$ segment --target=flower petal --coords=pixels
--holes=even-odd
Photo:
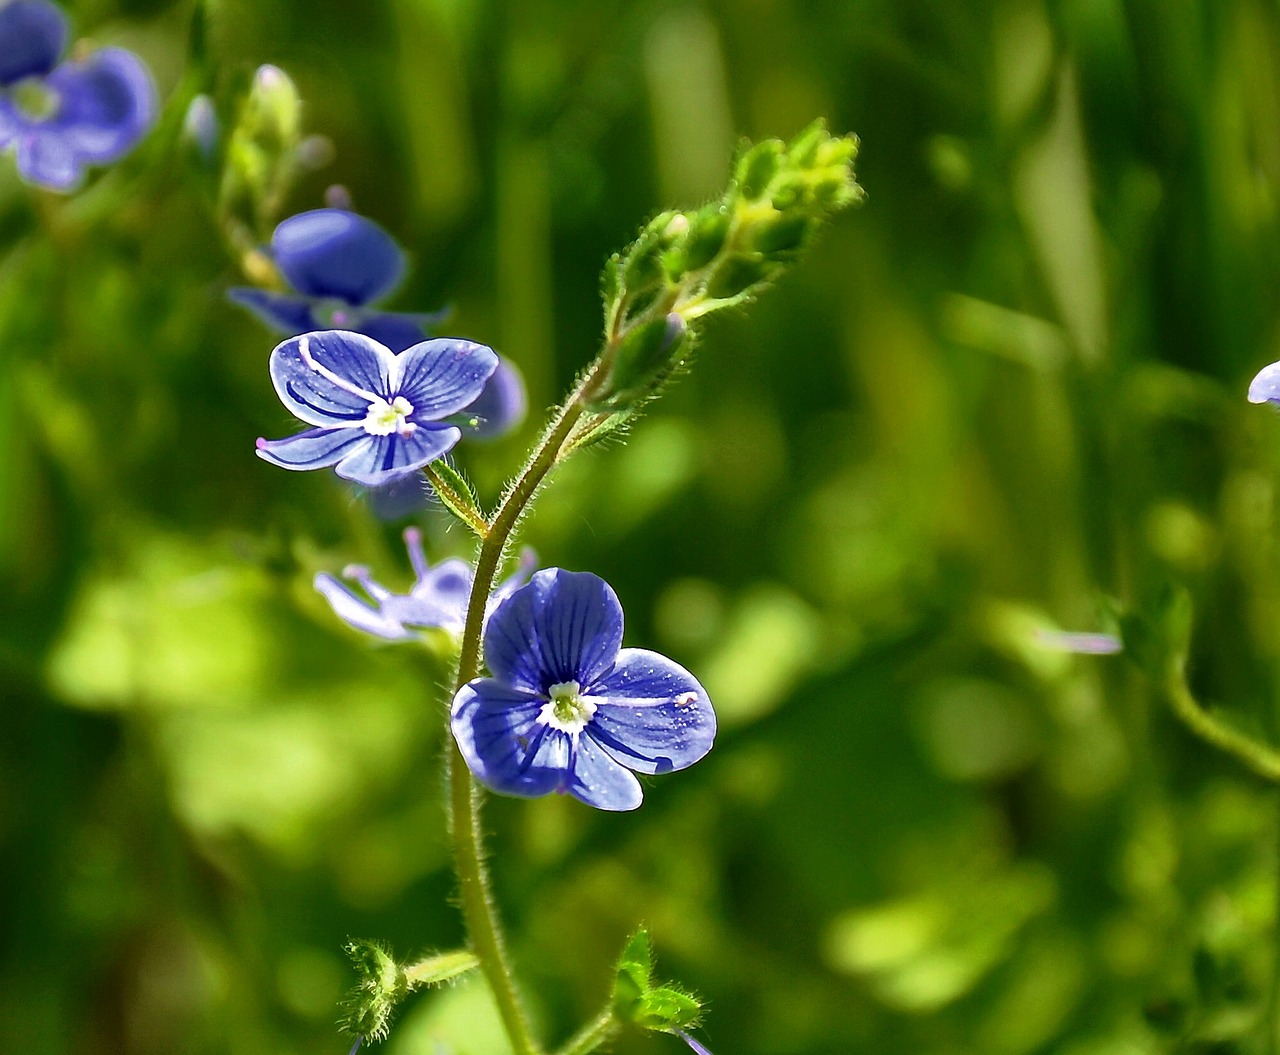
[[[367,415],[372,397],[391,399],[395,359],[390,351],[370,338],[354,332],[335,330],[306,333],[282,342],[273,350],[270,360],[271,379],[281,400],[294,415],[313,426],[334,426],[362,421]]]
[[[150,74],[136,54],[121,48],[101,48],[82,62],[69,62],[57,67],[47,78],[47,85],[61,96],[60,108],[49,127],[67,138],[81,162],[106,163],[115,161],[133,147],[156,120],[156,90]]]
[[[1262,403],[1267,402],[1280,403],[1280,361],[1264,367],[1253,379],[1248,390],[1248,400],[1252,403]]]
[[[398,357],[400,373],[398,391],[414,408],[413,421],[438,419],[461,410],[478,398],[497,366],[498,356],[486,346],[459,339],[434,339],[411,346]]]
[[[377,487],[416,470],[444,454],[456,444],[461,437],[461,430],[450,426],[420,425],[410,434],[369,435],[362,433],[369,442],[356,447],[337,466],[335,470],[340,477],[371,487]]]
[[[272,240],[273,256],[282,273],[295,289],[310,297],[339,299],[356,306],[367,304],[389,293],[399,282],[404,270],[403,253],[391,236],[373,221],[346,210],[327,208],[305,212],[286,219],[276,227]]]
[[[451,728],[459,749],[472,773],[490,789],[504,794],[533,797],[547,794],[561,786],[565,778],[567,736],[536,721],[544,701],[535,695],[506,687],[493,679],[482,678],[472,681],[457,692],[451,710]]]
[[[428,339],[427,325],[434,316],[405,313],[370,312],[363,315],[352,324],[354,328],[385,345],[394,353],[399,353],[412,346]]]
[[[251,287],[234,287],[227,290],[226,296],[231,301],[247,309],[268,326],[282,334],[297,335],[316,330],[310,303],[304,298],[274,293]]]
[[[9,85],[27,77],[47,74],[55,67],[66,46],[68,31],[67,20],[58,7],[43,0],[13,0],[0,7],[0,85]]]
[[[497,367],[486,383],[479,397],[465,408],[466,412],[481,419],[479,425],[467,431],[469,436],[480,439],[496,439],[514,430],[523,420],[527,411],[527,395],[521,373],[507,360],[499,356]]]
[[[83,173],[83,167],[70,139],[59,134],[54,129],[42,130],[25,129],[16,136],[16,161],[19,174],[26,182],[61,191],[71,190],[79,183]]]
[[[716,731],[716,717],[706,691],[688,671],[663,655],[644,649],[626,648],[619,653],[613,669],[589,690],[598,707],[585,731],[622,764],[640,773],[657,774],[685,768],[701,759],[711,749]]]
[[[257,439],[257,455],[265,460],[280,467],[292,470],[310,470],[333,465],[349,454],[355,446],[372,438],[358,428],[315,428],[278,440]]]
[[[360,598],[330,574],[322,573],[315,576],[314,587],[329,603],[337,616],[356,629],[389,640],[402,640],[413,636],[399,621],[380,608]]]
[[[620,764],[600,747],[590,736],[579,734],[574,750],[570,777],[564,790],[588,805],[607,811],[629,811],[641,806],[643,792],[638,781],[631,771]]]
[[[484,656],[494,676],[519,688],[543,693],[553,684],[577,681],[583,686],[594,685],[613,664],[622,642],[623,612],[614,590],[598,576],[552,568],[535,573],[528,584],[517,589],[493,611],[484,635]]]

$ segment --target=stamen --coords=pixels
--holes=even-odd
[[[412,526],[405,529],[403,535],[404,541],[416,578],[420,580],[426,576],[429,568],[424,549],[421,530],[416,527]]]
[[[341,389],[366,400],[371,403],[386,403],[383,397],[360,388],[317,361],[311,354],[309,344],[309,338],[302,337],[299,344],[299,355],[305,365],[331,382]]]
[[[580,695],[580,686],[577,680],[550,685],[548,692],[550,699],[540,710],[538,717],[540,723],[575,736],[590,722],[597,708],[596,704],[592,699]]]

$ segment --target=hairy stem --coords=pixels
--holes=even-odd
[[[502,1022],[516,1055],[540,1055],[541,1051],[530,1030],[490,890],[490,884],[484,859],[480,809],[481,792],[455,745],[449,767],[451,830],[461,905],[472,949],[492,991]],[[467,612],[455,688],[460,688],[479,674],[482,631],[486,605],[513,532],[554,465],[585,408],[599,372],[598,364],[585,376],[552,421],[525,466],[508,489],[482,538]]]
[[[1280,752],[1257,742],[1247,735],[1225,725],[1204,709],[1194,697],[1187,684],[1184,657],[1171,662],[1165,684],[1165,691],[1174,712],[1196,736],[1234,757],[1253,773],[1273,783],[1280,783]]]
[[[614,1036],[618,1029],[618,1024],[614,1017],[612,1007],[606,1007],[595,1019],[588,1023],[558,1051],[556,1055],[589,1055]]]

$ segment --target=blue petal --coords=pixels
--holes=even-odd
[[[297,335],[317,330],[312,313],[310,302],[304,298],[279,294],[250,287],[232,287],[226,294],[229,300],[247,309],[268,326],[284,335]]]
[[[356,330],[367,335],[385,345],[393,352],[398,353],[427,339],[427,322],[432,316],[403,313],[371,312],[357,320],[353,325]]]
[[[1252,403],[1262,403],[1267,402],[1280,403],[1280,361],[1264,367],[1254,378],[1250,385],[1248,392],[1248,400]]]
[[[631,771],[616,761],[588,736],[579,734],[574,750],[570,778],[564,789],[582,802],[602,810],[615,811],[633,810],[641,805],[643,793],[638,781]]]
[[[124,49],[108,47],[98,50],[82,62],[68,62],[56,68],[48,77],[46,85],[61,96],[60,109],[51,123],[50,134],[65,136],[82,162],[105,163],[115,161],[133,147],[154,122],[156,114],[156,92],[150,74],[136,55]]]
[[[328,208],[309,211],[289,218],[276,227],[272,241],[273,256],[282,273],[295,289],[312,298],[337,298],[357,306],[372,302],[387,294],[398,284],[404,269],[403,253],[393,239],[377,223],[345,210]]]
[[[52,70],[65,49],[68,31],[66,18],[56,6],[43,0],[13,0],[0,8],[0,86],[11,84],[30,76],[42,76]]]
[[[641,773],[657,774],[685,768],[700,760],[711,749],[716,731],[716,718],[706,691],[688,671],[664,656],[648,650],[629,648],[620,652],[613,669],[589,690],[598,707],[586,729],[618,762]]]
[[[28,129],[16,135],[16,159],[18,171],[23,180],[40,186],[63,191],[72,189],[79,183],[83,173],[83,166],[70,138],[60,135],[54,130],[41,129],[35,130]]]
[[[295,416],[312,425],[333,426],[361,421],[366,417],[373,397],[389,400],[393,395],[391,387],[395,358],[386,348],[365,336],[347,331],[334,330],[308,333],[282,342],[272,352],[270,362],[271,377],[280,399]]]
[[[677,1029],[674,1033],[685,1041],[696,1055],[713,1055],[707,1048],[685,1031]]]
[[[375,606],[360,598],[331,575],[321,573],[315,577],[314,586],[329,603],[337,616],[356,629],[389,640],[402,640],[413,636],[403,624],[383,610],[380,606]]]
[[[437,627],[459,634],[464,628],[473,575],[470,565],[457,557],[442,562],[433,568],[425,569],[407,596],[393,596],[385,602],[385,609],[407,624],[422,627]]]
[[[294,470],[310,470],[333,465],[351,452],[354,447],[371,438],[361,428],[315,428],[278,440],[257,439],[257,455],[267,461],[282,468]]]
[[[340,477],[371,487],[377,487],[418,469],[444,454],[456,444],[462,435],[456,427],[420,425],[407,437],[398,433],[386,435],[364,435],[368,442],[355,447],[337,466],[335,470]]]
[[[412,346],[397,357],[399,380],[397,390],[414,408],[413,420],[438,419],[462,410],[479,397],[487,381],[497,367],[498,357],[489,347],[468,341],[455,339],[434,339]]]
[[[457,692],[451,710],[451,728],[461,754],[474,775],[490,789],[504,794],[531,797],[545,795],[562,786],[566,776],[568,736],[536,721],[545,701],[535,695],[508,688],[493,679],[482,678],[472,681]]]
[[[527,397],[524,382],[518,370],[507,360],[499,357],[498,365],[478,398],[466,407],[465,411],[481,419],[479,425],[467,432],[469,436],[481,439],[496,439],[514,430],[523,420],[527,411]]]
[[[484,637],[485,661],[494,676],[518,688],[545,693],[552,684],[576,681],[583,687],[594,685],[613,665],[621,644],[623,624],[622,608],[611,586],[591,573],[574,573],[555,568],[540,571],[497,607],[490,618]]]

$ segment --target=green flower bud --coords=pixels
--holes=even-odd
[[[706,292],[709,297],[715,300],[732,300],[748,294],[752,288],[767,282],[779,269],[779,265],[768,260],[760,252],[751,254],[736,254],[728,259],[717,271],[709,283]]]
[[[345,1001],[342,1028],[353,1035],[375,1039],[386,1037],[395,1008],[409,991],[409,983],[405,972],[384,947],[372,941],[358,940],[347,943],[346,951],[360,978],[359,984],[349,992]]]
[[[725,244],[730,228],[730,213],[725,207],[718,203],[701,210],[693,216],[683,245],[686,268],[691,271],[703,268],[719,255]]]
[[[619,960],[613,995],[613,1012],[618,1020],[631,1023],[646,1029],[673,1032],[695,1025],[701,1015],[701,1003],[697,998],[670,984],[654,985],[652,978],[653,965],[647,932],[643,929],[630,939]]]
[[[656,390],[680,361],[687,329],[684,319],[678,314],[672,313],[637,324],[625,334],[617,349],[608,377],[601,393],[592,399],[593,406],[603,409],[620,409],[636,402]]]
[[[735,178],[738,193],[747,201],[754,201],[762,198],[783,162],[784,146],[779,140],[766,140],[751,147],[740,157],[735,169]]]

